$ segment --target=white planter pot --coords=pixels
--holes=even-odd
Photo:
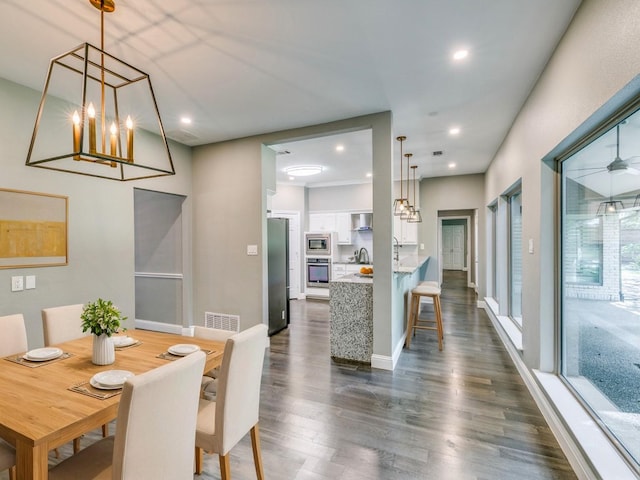
[[[115,351],[112,338],[103,333],[101,336],[93,335],[93,349],[92,362],[97,365],[107,365],[115,363]]]

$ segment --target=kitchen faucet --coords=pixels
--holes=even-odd
[[[362,247],[359,251],[357,257],[357,262],[363,264],[369,264],[369,256],[368,252],[366,248]],[[367,259],[366,260],[366,261],[363,260]]]
[[[399,262],[399,244],[398,240],[394,235],[393,238],[395,243],[394,248],[394,261]]]

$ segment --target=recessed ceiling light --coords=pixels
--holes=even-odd
[[[367,179],[368,178],[372,177],[372,173],[371,172],[367,172],[366,175]]]
[[[449,134],[452,135],[458,135],[460,132],[461,131],[459,127],[453,127],[449,129]]]
[[[184,116],[180,118],[180,122],[183,124],[191,124],[192,122],[191,118],[189,117]]]
[[[340,152],[344,151],[344,146],[342,145],[337,145],[336,147],[336,151]]]
[[[296,177],[290,176],[287,178],[291,181],[295,180],[295,178]]]
[[[322,172],[323,167],[318,165],[299,165],[297,166],[285,167],[284,171],[287,175],[295,177],[304,176],[309,176],[318,174]]]
[[[450,169],[454,169],[456,167],[456,163],[452,162],[448,164],[448,168]]]
[[[465,49],[461,49],[454,52],[453,57],[454,60],[458,61],[464,59],[468,56],[469,52],[469,51]]]

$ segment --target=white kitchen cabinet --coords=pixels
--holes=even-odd
[[[309,213],[309,231],[314,232],[332,232],[336,231],[336,213]]]
[[[410,223],[405,220],[401,220],[399,216],[394,216],[394,235],[397,239],[400,245],[416,245],[418,242],[418,223]]]
[[[338,237],[336,242],[339,244],[348,245],[352,245],[352,228],[351,213],[336,213],[335,216],[336,229]]]

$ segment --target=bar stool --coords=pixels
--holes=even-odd
[[[410,313],[406,343],[406,347],[409,348],[412,336],[416,329],[435,330],[438,335],[439,350],[441,351],[443,347],[443,326],[441,312],[440,298],[441,288],[432,284],[420,284],[411,290],[411,300]],[[435,319],[419,320],[421,297],[427,297],[433,300]],[[421,323],[436,324],[433,326],[421,325]]]

